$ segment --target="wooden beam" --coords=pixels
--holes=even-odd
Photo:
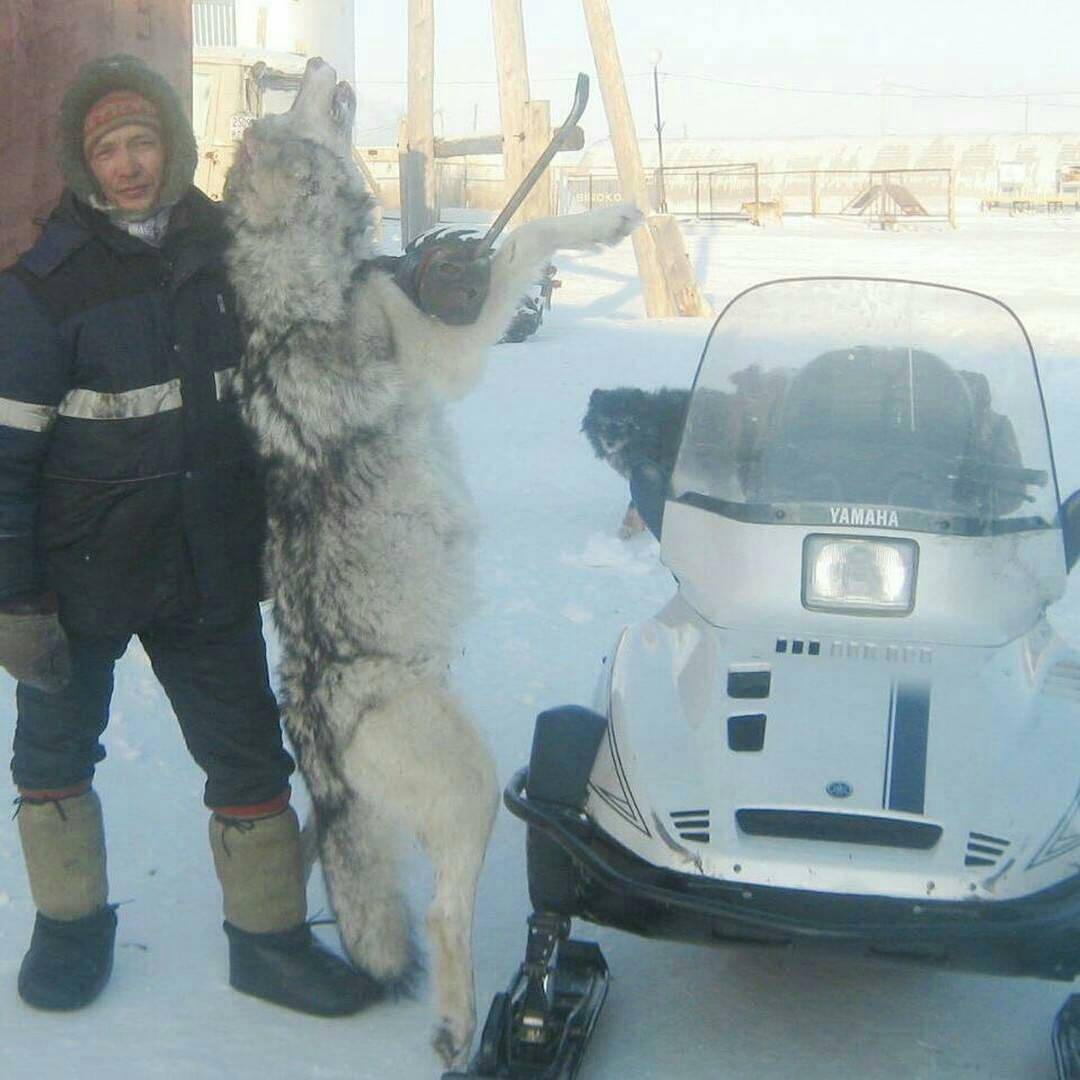
[[[435,159],[483,155],[497,155],[503,153],[504,136],[500,133],[489,135],[476,135],[459,138],[435,138]],[[584,133],[579,125],[572,131],[565,145],[561,147],[561,151],[581,150],[584,146]],[[547,145],[554,133],[550,126],[543,137],[543,146]]]
[[[647,212],[650,207],[647,185],[607,0],[582,0],[612,142],[622,197]],[[636,229],[632,236],[648,317],[664,317],[674,315],[708,315],[709,309],[697,287],[677,222],[672,218],[662,215],[647,218],[648,229]]]
[[[436,160],[470,156],[498,155],[502,153],[503,139],[501,134],[493,134],[444,139],[436,138],[434,142],[434,155]],[[367,146],[357,151],[368,162],[394,164],[398,163],[399,147],[395,146]],[[579,150],[584,147],[584,133],[580,127],[576,127],[560,151]],[[554,134],[554,130],[549,130],[546,134],[544,146]]]
[[[505,173],[504,199],[508,199],[517,188],[531,164],[526,158],[527,104],[530,96],[524,27],[521,0],[492,0],[493,35],[495,46]],[[520,209],[511,221],[511,227],[525,220]]]
[[[433,225],[437,220],[434,143],[434,0],[408,0],[408,69],[407,114],[399,152],[399,180],[402,242],[403,246]]]

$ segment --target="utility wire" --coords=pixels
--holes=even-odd
[[[1025,97],[1046,96],[1064,96],[1080,94],[1080,91],[1044,91],[1028,93],[990,94],[985,95],[931,91],[886,81],[882,90],[872,91],[840,90],[786,86],[724,79],[708,75],[660,72],[664,78],[694,80],[741,88],[814,95],[824,95],[871,98],[879,100],[883,95],[892,98],[915,100],[944,99],[973,100],[1012,105],[1023,104]],[[1038,107],[1080,108],[1080,103],[1050,102],[1041,102]],[[917,90],[917,93],[895,93],[893,89]]]
[[[857,97],[879,100],[884,96],[894,99],[911,100],[960,100],[1012,105],[1024,104],[1026,98],[1080,96],[1080,90],[1041,91],[986,94],[973,94],[956,91],[939,91],[887,81],[881,90],[845,90],[791,86],[726,79],[703,74],[660,71],[659,75],[666,80],[681,80],[700,81],[737,88],[774,92],[824,96]],[[436,80],[436,87],[458,86],[489,87],[497,86],[497,80]],[[530,76],[530,83],[572,82],[576,80],[576,75]],[[407,86],[407,80],[358,80],[357,86]],[[1039,101],[1038,108],[1053,108],[1080,109],[1080,102]],[[652,78],[652,71],[627,73],[626,79]]]

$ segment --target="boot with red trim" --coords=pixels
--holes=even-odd
[[[381,997],[378,982],[319,943],[306,920],[306,889],[301,857],[299,827],[295,811],[288,805],[269,816],[246,818],[215,813],[210,822],[210,840],[224,901],[224,928],[229,941],[230,983],[238,991],[305,1013],[325,1016],[352,1015]]]

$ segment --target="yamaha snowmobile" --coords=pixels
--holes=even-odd
[[[573,917],[647,936],[710,944],[767,943],[858,951],[968,971],[1072,981],[1080,965],[1080,659],[1045,617],[1080,552],[1080,492],[1061,503],[1037,365],[1024,327],[1008,308],[988,296],[945,286],[886,279],[812,278],[766,283],[738,295],[713,325],[696,376],[673,472],[642,461],[631,475],[634,502],[657,537],[678,591],[657,615],[624,629],[603,671],[594,707],[562,706],[537,717],[530,760],[504,791],[507,807],[525,822],[530,918],[525,964],[493,1005],[468,1076],[571,1078],[576,1072],[607,991],[608,971],[598,946],[569,937]],[[1080,996],[1073,995],[1054,1022],[1053,1044],[1060,1077],[1080,1078]]]

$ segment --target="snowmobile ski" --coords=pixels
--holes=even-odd
[[[570,920],[563,916],[536,912],[530,918],[525,960],[506,991],[496,994],[483,1029],[479,1048],[466,1071],[445,1073],[442,1080],[460,1080],[467,1077],[506,1078],[510,1080],[574,1080],[608,992],[610,978],[607,964],[597,943],[569,940]]]
[[[474,254],[479,255],[488,250],[505,227],[522,202],[534,186],[555,155],[572,134],[586,107],[589,96],[589,77],[584,73],[578,73],[572,107],[564,122],[554,133],[551,140],[482,238]]]
[[[1052,1043],[1057,1071],[1058,1080],[1080,1080],[1080,994],[1072,994],[1063,1005],[1055,1018],[1052,1034]]]

